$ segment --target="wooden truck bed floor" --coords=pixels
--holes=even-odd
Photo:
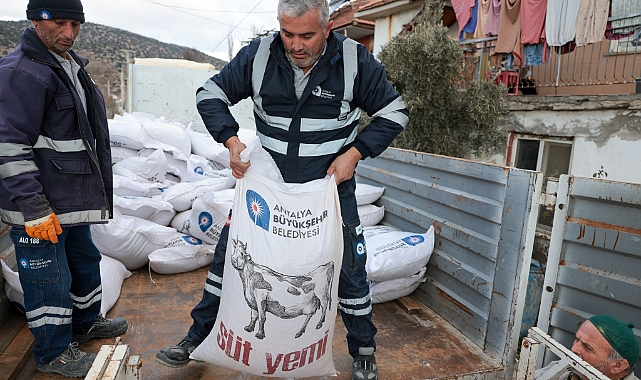
[[[190,310],[200,300],[207,271],[206,267],[187,273],[168,275],[152,273],[153,283],[145,266],[124,282],[119,300],[109,313],[110,317],[125,317],[129,323],[129,331],[122,337],[123,343],[129,344],[131,354],[142,355],[142,379],[201,380],[257,379],[261,377],[241,373],[210,364],[192,361],[185,367],[178,369],[166,367],[155,361],[155,353],[164,346],[178,343],[185,335],[191,323]],[[394,302],[373,305],[373,318],[378,329],[376,354],[380,379],[385,380],[395,379],[476,378],[498,370],[496,363],[484,355],[481,350],[445,321],[425,306],[421,306],[415,313],[409,314]],[[346,329],[337,315],[333,347],[334,363],[339,376],[327,378],[340,380],[352,378],[352,358],[348,355],[345,339]],[[37,373],[31,357],[18,376],[18,380],[35,379],[64,379],[60,376]],[[84,343],[80,348],[88,352],[97,353],[101,345],[114,343],[114,339],[102,339]]]

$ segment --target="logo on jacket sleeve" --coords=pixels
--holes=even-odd
[[[247,190],[246,195],[246,201],[249,215],[251,219],[258,227],[262,228],[267,231],[269,231],[269,227],[270,211],[268,206],[266,202],[259,194],[252,190]]]

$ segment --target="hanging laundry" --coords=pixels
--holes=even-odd
[[[521,8],[520,12],[522,33],[521,38],[521,44],[538,44],[545,40],[545,22],[548,0],[522,0]]]
[[[521,35],[520,14],[521,0],[503,0],[501,7],[500,23],[498,36],[496,46],[495,53],[511,53],[514,57],[513,63],[515,67],[521,67],[521,44],[520,39]]]
[[[540,44],[528,44],[523,46],[523,67],[536,66],[543,64],[546,60],[544,62],[544,46],[541,42]]]
[[[495,36],[499,34],[500,18],[501,4],[502,0],[489,0],[490,4],[489,5],[489,9],[485,34],[489,36]]]
[[[581,0],[556,0],[552,1],[548,1],[545,27],[546,29],[546,38],[548,46],[562,46],[575,39],[578,14]]]
[[[578,17],[576,31],[576,46],[584,46],[593,43],[600,42],[603,38],[606,28],[609,10],[609,0],[581,0]]]
[[[641,0],[612,0],[611,7],[611,16],[613,17],[624,16],[633,14],[637,14],[641,12]],[[631,32],[641,24],[641,16],[637,16],[633,17],[630,17],[619,20],[612,21],[612,26],[613,32],[622,34]]]
[[[478,0],[478,17],[476,27],[474,34],[474,38],[477,39],[486,38],[486,32],[485,34],[487,24],[488,16],[490,9],[490,5],[492,0]]]
[[[464,33],[474,33],[476,28],[478,12],[477,9],[478,4],[477,0],[452,0],[452,5],[454,9],[459,27],[459,36],[460,40],[464,40]]]

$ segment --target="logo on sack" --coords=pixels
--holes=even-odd
[[[191,245],[201,245],[202,243],[203,242],[199,239],[191,236],[184,236],[182,237],[185,242]]]
[[[46,10],[42,10],[40,14],[41,19],[46,20],[52,19],[50,13]]]
[[[424,242],[424,237],[419,235],[414,235],[402,239],[405,243],[411,246],[415,246],[423,242]]]
[[[199,175],[204,175],[204,169],[202,167],[198,166],[196,167],[195,167],[193,171],[195,171],[193,172]]]
[[[213,219],[211,214],[207,212],[201,212],[199,216],[199,226],[202,232],[206,231],[211,227],[213,223]]]
[[[23,258],[21,260],[20,258],[20,262],[19,260],[21,266],[26,269],[30,269],[30,266],[28,260],[27,260]]]
[[[269,232],[270,211],[268,206],[265,200],[259,194],[252,190],[247,190],[246,195],[246,199],[249,215],[252,221],[259,227],[264,229]]]

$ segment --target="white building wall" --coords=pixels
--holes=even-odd
[[[570,102],[564,103],[563,99],[558,98],[552,100],[548,99],[544,106],[552,109],[540,109],[511,111],[506,121],[502,127],[504,130],[548,138],[561,137],[573,137],[573,147],[569,174],[574,175],[591,177],[603,167],[603,171],[607,173],[607,179],[641,183],[641,101],[624,99],[616,102],[612,101],[608,107],[608,101],[588,101],[578,105]],[[532,102],[527,105],[535,109],[538,105]],[[551,100],[557,103],[550,104]]]
[[[381,48],[402,31],[403,27],[411,21],[419,12],[420,8],[405,11],[386,17],[376,19],[375,23],[373,55],[376,55],[380,52]]]
[[[201,68],[159,65],[134,64],[131,71],[132,77],[130,81],[131,89],[131,112],[145,112],[153,114],[159,117],[163,116],[168,119],[178,119],[192,124],[195,129],[202,132],[207,132],[196,107],[196,90],[200,87],[211,77],[216,74],[219,70],[207,69],[214,66],[206,65]],[[245,99],[231,108],[231,113],[235,117],[241,128],[255,130],[255,126],[251,99]]]

